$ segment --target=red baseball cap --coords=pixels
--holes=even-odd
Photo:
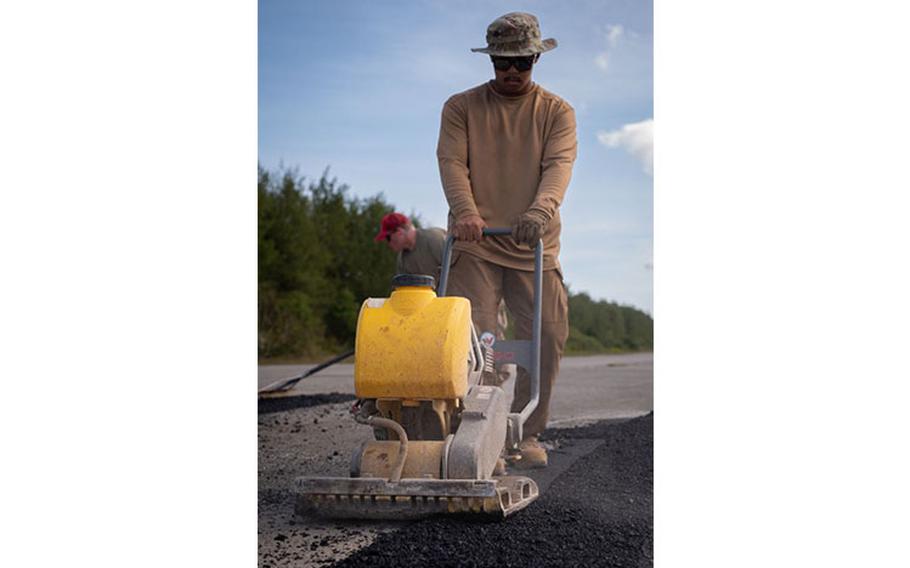
[[[394,212],[386,215],[382,218],[380,231],[373,240],[378,241],[386,240],[388,236],[396,231],[400,227],[409,224],[409,219],[401,213]]]

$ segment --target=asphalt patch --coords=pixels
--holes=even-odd
[[[258,416],[258,547],[260,568],[278,568],[327,566],[370,544],[378,534],[398,529],[402,523],[325,521],[300,517],[294,514],[294,479],[299,476],[336,477],[349,475],[351,451],[373,436],[371,427],[356,423],[350,416],[350,401],[331,404],[316,404]]]
[[[356,400],[355,395],[334,392],[327,394],[278,396],[273,398],[258,398],[258,414],[266,414],[291,410],[294,409],[326,404],[331,404]]]
[[[462,518],[437,517],[406,525],[398,531],[381,535],[369,546],[332,566],[345,567],[465,566],[469,567],[572,566],[653,567],[653,418],[652,414],[620,422],[608,421],[571,429],[549,430],[541,438],[554,445],[575,440],[603,441],[586,455],[580,457],[558,477],[549,481],[547,491],[528,508],[501,522],[479,522]]]
[[[603,440],[597,439],[571,438],[558,438],[549,440],[541,439],[548,452],[548,466],[540,469],[523,469],[519,467],[509,467],[507,474],[512,475],[518,475],[532,478],[536,483],[541,494],[545,493],[551,484],[580,458],[591,453],[594,449],[603,444]]]

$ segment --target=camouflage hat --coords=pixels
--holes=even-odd
[[[472,48],[471,51],[498,56],[527,56],[545,52],[557,47],[557,41],[552,38],[541,40],[541,34],[538,20],[533,14],[518,12],[512,12],[498,18],[487,27],[486,40],[489,45],[485,48]]]

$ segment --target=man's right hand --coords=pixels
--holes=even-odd
[[[483,219],[478,215],[469,215],[456,220],[453,226],[452,231],[456,239],[464,241],[480,241],[482,237],[482,232],[486,225]]]

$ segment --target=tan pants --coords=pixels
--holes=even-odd
[[[479,336],[487,330],[495,335],[497,327],[497,315],[500,299],[504,299],[515,320],[516,339],[531,339],[533,315],[534,272],[511,269],[486,261],[468,253],[456,251],[450,273],[447,294],[466,297],[471,301],[473,320]],[[537,435],[545,429],[549,414],[549,406],[552,390],[559,368],[560,361],[568,335],[568,313],[567,294],[559,269],[543,271],[540,395],[538,406],[524,425],[523,432],[525,438]],[[519,367],[514,403],[512,407],[513,412],[520,411],[530,399],[530,382],[528,372]]]

